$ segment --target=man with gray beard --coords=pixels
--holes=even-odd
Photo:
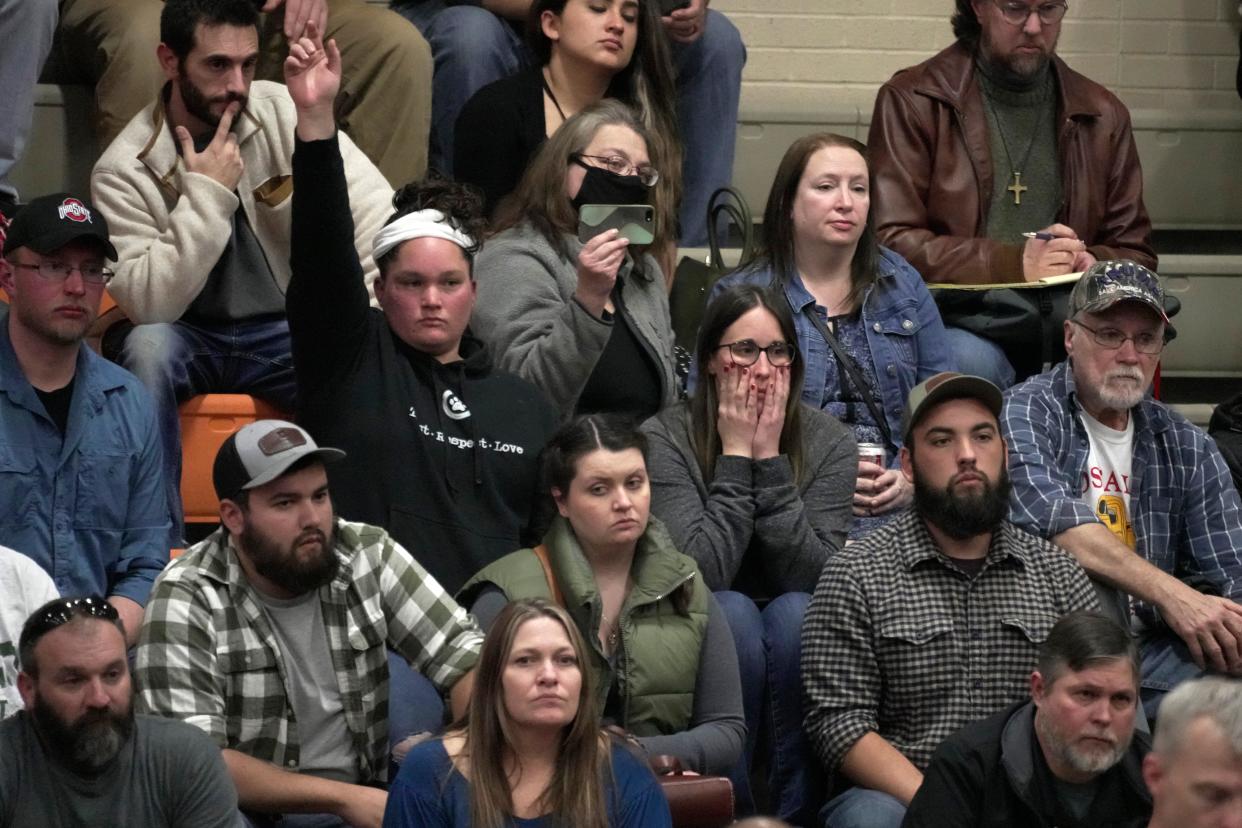
[[[1164,292],[1156,273],[1131,261],[1103,261],[1090,267],[1072,291],[1064,332],[1067,361],[1009,391],[1002,416],[1012,478],[1011,521],[1070,550],[1109,598],[1128,593],[1130,601],[1117,603],[1118,617],[1137,628],[1143,660],[1142,695],[1148,717],[1155,718],[1161,696],[1175,685],[1206,671],[1242,676],[1242,506],[1226,465],[1212,438],[1175,411],[1147,395],[1164,346],[1175,335],[1164,310]]]
[[[238,824],[237,796],[218,751],[203,733],[183,722],[134,715],[125,634],[117,609],[102,596],[50,600],[26,620],[19,641],[19,688],[25,708],[0,726],[0,826],[37,826],[103,825],[193,828],[229,828]]]
[[[1134,733],[1140,666],[1137,648],[1129,632],[1105,616],[1090,612],[1073,612],[1059,620],[1040,649],[1037,667],[1030,677],[1031,698],[963,728],[943,742],[934,755],[923,782],[908,809],[902,828],[986,828],[1019,828],[1055,825],[1069,828],[1127,824],[1151,816],[1151,798],[1143,781],[1142,763],[1151,746],[1145,733]]]

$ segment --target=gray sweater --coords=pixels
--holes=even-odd
[[[826,559],[841,548],[852,522],[852,503],[857,471],[857,445],[849,429],[829,415],[802,404],[804,480],[796,485],[787,455],[760,461],[729,455],[718,456],[710,485],[704,480],[692,448],[688,404],[682,404],[659,413],[641,426],[650,441],[648,466],[652,487],[652,513],[665,523],[678,549],[696,560],[708,586],[714,590],[738,589],[752,596],[774,596],[791,591],[812,592]]]
[[[565,237],[569,258],[562,257],[548,241],[527,223],[507,230],[486,242],[473,265],[478,294],[470,329],[491,344],[498,367],[521,376],[541,388],[564,417],[572,416],[578,399],[609,339],[613,323],[593,316],[572,297],[577,287],[577,256],[583,245],[572,237]],[[643,274],[636,273],[628,256],[617,276],[623,285],[621,297],[634,332],[654,362],[660,366],[662,408],[676,401],[672,330],[664,279],[653,256],[642,254]]]

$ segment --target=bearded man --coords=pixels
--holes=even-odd
[[[43,605],[27,618],[20,635],[18,687],[26,708],[0,725],[0,826],[104,825],[191,828],[231,828],[237,823],[237,797],[217,750],[198,730],[184,723],[134,714],[124,626],[116,607],[100,595],[80,598],[58,598]]]
[[[323,814],[315,825],[379,825],[386,802],[385,782],[389,765],[389,674],[387,646],[450,698],[455,717],[465,711],[482,637],[476,623],[409,554],[381,529],[335,518],[324,463],[345,456],[339,449],[318,447],[306,431],[286,421],[260,420],[237,431],[221,446],[212,471],[223,527],[168,566],[153,588],[136,655],[140,710],[189,722],[205,731],[221,749],[244,810],[260,821],[287,814]]]
[[[939,746],[902,824],[907,828],[1036,828],[1053,825],[1075,828],[1127,825],[1150,816],[1153,803],[1143,779],[1143,761],[1151,747],[1146,733],[1134,733],[1140,665],[1137,647],[1129,632],[1107,617],[1096,613],[1074,612],[1059,620],[1040,649],[1038,664],[1030,679],[1030,699],[963,728]]]
[[[913,509],[828,559],[820,578],[803,627],[803,683],[807,707],[805,727],[821,762],[844,783],[820,814],[821,824],[830,828],[899,825],[937,745],[963,725],[1026,698],[1028,679],[1041,645],[1058,619],[1070,611],[1099,606],[1086,574],[1067,553],[1005,521],[1009,489],[1005,445],[1000,432],[1001,391],[983,378],[948,372],[935,375],[911,390],[903,417],[902,471],[914,485]]]
[[[879,241],[904,256],[928,282],[967,284],[1029,281],[1083,270],[1098,260],[1125,258],[1156,267],[1139,159],[1128,109],[1111,91],[1070,68],[1055,52],[1069,5],[1065,0],[955,0],[951,22],[956,42],[924,62],[898,71],[876,94],[868,141],[874,182],[873,215]],[[959,369],[1012,385],[1014,370],[998,343],[961,328],[947,328],[951,352]]]
[[[295,389],[289,330],[285,315],[285,291],[290,281],[292,177],[296,109],[284,85],[254,79],[259,58],[259,13],[253,0],[166,0],[160,15],[160,43],[154,56],[167,80],[157,99],[130,121],[95,165],[91,179],[92,194],[109,221],[120,260],[108,290],[130,322],[114,326],[103,339],[103,352],[138,377],[155,398],[165,468],[165,489],[175,536],[182,536],[181,453],[178,404],[197,394],[242,393],[258,396],[283,411],[294,410]],[[381,173],[346,135],[339,139],[348,183],[353,238],[368,284],[377,276],[371,261],[371,241],[388,216],[392,189]]]
[[[1161,697],[1176,684],[1207,672],[1242,676],[1242,505],[1226,464],[1212,438],[1170,407],[1147,396],[1163,350],[1175,333],[1164,311],[1164,292],[1157,274],[1131,261],[1104,261],[1091,266],[1072,290],[1064,332],[1067,361],[1009,391],[1002,418],[1009,444],[1009,462],[1013,477],[1010,520],[1072,552],[1093,579],[1130,597],[1116,602],[1120,620],[1139,629],[1143,661],[1142,696],[1148,718],[1156,718]]]

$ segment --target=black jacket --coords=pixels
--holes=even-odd
[[[966,726],[943,742],[934,754],[922,784],[907,811],[902,828],[1119,828],[1151,814],[1151,800],[1141,776],[1141,761],[1151,747],[1147,735],[1136,731],[1129,751],[1118,764],[1096,778],[1097,791],[1086,819],[1079,823],[1058,800],[1052,776],[1034,733],[1034,705],[1028,700]]]
[[[391,329],[382,312],[371,307],[355,249],[343,167],[336,139],[297,144],[293,160],[292,275],[286,298],[298,394],[297,417],[320,444],[341,448],[349,455],[329,468],[333,500],[340,517],[384,527],[452,594],[479,568],[531,542],[539,527],[530,526],[538,489],[538,455],[559,419],[538,388],[515,376],[494,370],[485,346],[467,333],[461,344],[461,361],[445,365],[405,344]]]

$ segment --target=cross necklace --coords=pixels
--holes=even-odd
[[[1030,188],[1021,183],[1021,169],[1015,167],[1002,124],[989,95],[984,90],[982,94],[986,105],[994,120],[1006,154],[1006,158],[1011,168],[1013,178],[1013,182],[1005,189],[1013,193],[1015,205],[1021,205],[1021,195]],[[1032,127],[1031,137],[1021,163],[1021,168],[1025,168],[1029,159],[1038,136],[1038,129],[1043,117],[1045,99],[1039,102],[1040,109],[1035,123]]]

